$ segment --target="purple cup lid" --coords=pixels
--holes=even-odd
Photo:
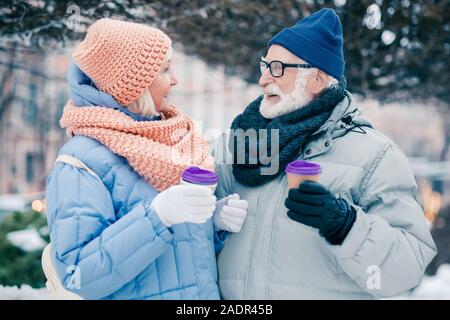
[[[218,178],[216,174],[215,173],[195,166],[191,166],[184,170],[183,174],[182,175],[182,179],[187,182],[195,184],[208,185],[212,185],[217,183],[218,182]]]
[[[321,173],[321,166],[317,163],[310,162],[303,160],[297,160],[288,164],[285,170],[286,173],[290,173],[300,175],[316,175]]]

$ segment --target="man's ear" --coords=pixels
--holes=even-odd
[[[315,70],[311,75],[310,82],[310,92],[315,96],[316,96],[322,93],[323,91],[327,86],[329,82],[329,77],[326,73],[319,69]]]

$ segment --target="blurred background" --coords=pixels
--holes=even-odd
[[[41,250],[49,240],[43,199],[47,176],[52,167],[58,151],[67,138],[58,123],[69,94],[65,78],[73,47],[83,38],[88,26],[101,17],[111,17],[144,23],[164,29],[174,41],[173,69],[179,84],[173,89],[171,101],[195,119],[211,140],[228,127],[235,116],[260,94],[257,82],[259,77],[258,60],[266,51],[267,40],[284,27],[293,25],[300,18],[324,7],[334,8],[341,17],[344,33],[344,48],[348,89],[354,94],[365,117],[372,121],[376,128],[394,140],[409,157],[419,188],[418,198],[423,208],[439,252],[427,270],[427,274],[419,286],[398,299],[450,299],[450,0],[313,0],[305,1],[283,0],[249,1],[224,0],[196,1],[144,1],[140,0],[118,1],[0,1],[0,299],[47,299],[40,263]]]

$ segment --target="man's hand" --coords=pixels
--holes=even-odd
[[[217,231],[224,230],[235,233],[240,232],[242,226],[245,221],[247,214],[248,202],[245,200],[241,200],[239,194],[232,194],[218,201],[217,200],[216,209],[213,215],[213,222],[215,227]]]
[[[342,244],[351,229],[356,218],[356,214],[352,207],[348,204],[346,200],[341,198],[336,198],[324,185],[311,181],[303,181],[297,189],[291,189],[285,202],[285,205],[288,209],[288,216],[293,220],[315,228],[319,229],[319,234],[325,238],[330,243],[334,245]]]

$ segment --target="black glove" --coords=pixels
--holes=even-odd
[[[334,245],[342,244],[351,229],[356,218],[356,213],[346,200],[341,198],[337,198],[324,186],[316,182],[310,181],[303,181],[298,188],[290,190],[285,202],[285,205],[289,210],[287,214],[293,220],[315,228],[319,229],[319,234],[325,238],[330,243]]]

